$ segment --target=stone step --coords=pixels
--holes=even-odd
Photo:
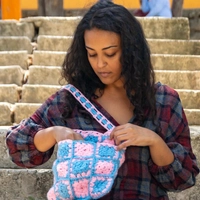
[[[172,19],[158,17],[148,18],[140,17],[142,18],[137,18],[143,27],[146,38],[165,39],[189,39],[189,23],[188,18],[170,18]],[[39,35],[44,35],[65,36],[72,36],[74,33],[75,29],[82,18],[83,17],[28,17],[30,18],[25,18],[20,20],[21,23],[25,23],[27,22],[32,23],[37,27],[39,28]]]
[[[43,103],[44,101],[58,90],[62,87],[61,86],[55,85],[44,85],[34,84],[36,85],[30,84],[24,84],[22,88],[22,93],[21,98],[22,96],[21,102],[24,103]],[[177,89],[177,91],[179,94],[182,104],[185,109],[199,109],[200,107],[200,90],[193,90]]]
[[[196,71],[166,70],[155,70],[156,78],[156,80],[168,85],[176,89],[182,89],[199,90],[200,88],[200,70]],[[47,66],[48,67],[42,66],[40,69],[40,66],[32,66],[34,67],[30,67],[30,70],[28,83],[31,84],[37,84],[56,85],[60,85],[59,80],[61,80],[60,69],[60,67],[53,66],[55,67]],[[64,80],[60,81],[64,84],[65,82]]]
[[[1,180],[0,178],[1,189],[0,187],[1,200],[45,200],[47,199],[46,195],[53,183],[53,177],[52,170],[50,169],[0,169],[0,174]],[[197,179],[195,186],[184,191],[180,192],[169,193],[169,199],[172,200],[178,200],[182,199],[187,200],[198,200],[199,198],[200,176],[198,176]]]
[[[32,53],[33,47],[32,47],[30,39],[28,37],[22,36],[16,37],[18,36],[4,36],[0,37],[0,51],[14,51],[27,50],[30,55]]]
[[[0,66],[0,84],[13,84],[22,85],[24,75],[24,71],[21,67],[17,65],[12,65],[14,66]]]
[[[27,21],[26,23],[21,22],[16,20],[0,20],[0,36],[27,36],[31,41],[35,35],[35,28],[33,23]]]
[[[33,54],[33,65],[50,66],[62,66],[62,64],[63,64],[66,53],[67,52],[51,51],[34,51]]]
[[[0,186],[1,184],[0,192],[1,196],[0,199],[3,200],[47,200],[46,195],[48,191],[51,187],[53,182],[52,170],[50,169],[0,169]]]
[[[155,70],[156,78],[156,80],[162,82],[160,83],[166,84],[175,89],[182,89],[199,90],[200,88],[200,70],[198,71],[187,71],[163,70]]]
[[[200,119],[199,121],[200,117],[200,109],[184,109],[188,122],[189,125],[200,125]]]
[[[0,84],[0,102],[2,102],[15,103],[19,101],[19,87],[15,84]]]
[[[148,43],[150,47],[152,55],[153,54],[169,54],[186,55],[200,55],[200,41],[198,40],[178,40],[160,39],[147,39]]]
[[[23,69],[27,69],[28,67],[28,52],[26,51],[0,51],[0,66],[4,66],[17,65],[21,66]]]
[[[22,120],[32,115],[42,104],[40,103],[16,103],[13,105],[14,119],[14,123],[18,123]],[[0,114],[1,116],[1,112]]]
[[[151,56],[152,60],[152,64],[154,67],[154,69],[161,70],[161,69],[170,70],[200,70],[200,64],[199,66],[200,60],[200,55],[180,55],[160,54],[152,54]],[[52,66],[62,66],[64,59],[66,55],[66,52],[60,51],[34,51],[33,56],[33,65]]]
[[[21,102],[24,103],[42,103],[53,94],[61,88],[61,86],[57,86],[51,85],[52,86],[46,85],[30,85],[24,84],[22,88],[22,97]]]
[[[180,89],[176,89],[176,90],[179,94],[182,104],[185,109],[199,109],[200,107],[200,90],[190,90]]]
[[[60,82],[61,74],[61,67],[55,66],[35,66],[33,65],[29,67],[29,73],[28,84],[38,84],[55,85],[60,85],[59,80]],[[63,82],[62,80],[61,82]]]
[[[189,70],[191,71],[200,70],[200,64],[199,66],[200,60],[200,55],[179,55],[161,54],[152,54],[151,56],[152,64],[155,70]]]
[[[0,126],[11,125],[12,125],[13,122],[12,121],[13,109],[12,111],[13,106],[14,105],[6,102],[0,102]]]
[[[157,53],[162,54],[169,54],[196,55],[200,55],[200,41],[198,40],[179,40],[159,39],[147,39],[148,42],[152,53],[155,54]],[[38,37],[37,41],[38,45],[37,50],[46,51],[62,51],[66,52],[68,49],[72,41],[73,37],[71,36],[50,36],[42,35]]]
[[[1,141],[5,140],[6,128],[0,126],[0,142],[2,142],[2,145],[0,145],[0,158],[4,157],[3,158],[3,162],[0,163],[0,165],[4,163],[7,169],[3,168],[0,169],[0,186],[1,184],[0,190],[1,198],[2,200],[6,199],[11,200],[11,199],[18,200],[26,200],[30,199],[39,200],[46,200],[46,194],[52,185],[53,181],[52,169],[51,171],[52,162],[49,162],[49,168],[37,169],[17,169],[11,168],[15,165],[8,166],[6,166],[10,164],[6,152],[5,142]],[[199,198],[200,176],[197,176],[197,181],[195,186],[182,192],[177,193],[169,193],[170,200],[176,200],[183,199],[184,196],[184,200],[196,200]],[[191,133],[191,142],[193,149],[194,153],[197,157],[198,164],[200,165],[200,127],[190,127]],[[54,154],[55,156],[56,151],[55,149]]]
[[[67,52],[67,50],[72,42],[73,36],[54,36],[44,35],[40,35],[39,37],[38,35],[37,41],[38,47],[37,45],[37,50],[44,51],[62,51]]]

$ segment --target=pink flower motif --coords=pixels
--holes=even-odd
[[[87,156],[92,156],[93,152],[93,148],[94,149],[92,145],[87,143],[81,142],[77,143],[75,145],[75,151],[74,149],[75,156],[79,156],[77,157],[82,156],[80,157]]]
[[[66,177],[68,172],[68,162],[66,161],[67,162],[62,162],[57,165],[57,170],[59,178],[60,177]]]
[[[112,162],[102,161],[98,161],[96,165],[96,173],[99,174],[107,174],[105,175],[112,173],[114,166]]]
[[[54,189],[52,188],[48,191],[47,196],[48,200],[56,200],[56,196],[54,192]]]
[[[88,196],[88,187],[89,181],[86,179],[81,179],[83,180],[74,181],[73,185],[72,185],[74,190],[75,196],[78,197],[83,198],[87,196]]]

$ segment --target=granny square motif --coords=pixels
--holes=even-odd
[[[58,143],[57,159],[54,161],[52,169],[53,169],[54,180],[53,185],[50,189],[47,195],[48,200],[69,200],[74,199],[81,200],[98,199],[107,194],[111,189],[119,168],[123,163],[125,159],[124,150],[118,151],[115,146],[114,141],[109,139],[110,133],[114,127],[96,108],[93,108],[93,106],[78,90],[77,94],[77,89],[70,85],[71,92],[74,91],[75,95],[79,97],[79,103],[81,98],[82,99],[81,103],[89,111],[98,122],[105,127],[108,131],[103,134],[95,131],[73,130],[83,136],[84,140],[63,140]]]

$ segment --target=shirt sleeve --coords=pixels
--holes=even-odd
[[[150,9],[149,5],[148,0],[142,0],[141,9],[144,13],[146,13],[150,11]]]
[[[48,99],[45,102],[31,117],[23,120],[17,125],[12,127],[7,133],[6,139],[6,143],[8,148],[8,152],[10,156],[12,161],[17,165],[21,167],[30,168],[40,165],[46,162],[51,156],[55,147],[53,147],[46,152],[41,152],[37,150],[34,144],[34,137],[37,132],[48,127],[55,125],[55,119],[60,122],[60,113],[59,106],[61,103],[60,99],[60,95],[57,91],[57,93],[53,95]]]
[[[158,110],[160,123],[161,133],[160,135],[174,154],[174,161],[169,165],[161,167],[156,165],[150,158],[149,164],[149,168],[150,172],[155,179],[161,187],[168,191],[180,191],[190,187],[194,185],[196,180],[195,176],[196,177],[199,172],[199,168],[197,167],[197,163],[196,158],[192,151],[191,144],[190,133],[187,120],[177,92],[174,90],[166,86],[161,86],[158,94],[158,102],[160,106]]]

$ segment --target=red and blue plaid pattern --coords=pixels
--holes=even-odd
[[[167,86],[158,83],[155,85],[156,91],[157,120],[154,124],[151,119],[147,117],[142,126],[155,131],[160,127],[161,131],[158,133],[163,139],[174,154],[175,159],[172,164],[162,167],[157,166],[152,161],[148,147],[140,147],[132,146],[127,148],[125,155],[126,160],[120,168],[110,193],[100,199],[111,200],[157,200],[168,200],[167,191],[180,191],[195,185],[195,177],[199,172],[196,160],[191,148],[190,133],[186,117],[178,95],[176,91]],[[38,151],[34,145],[33,141],[34,135],[40,130],[52,126],[65,126],[73,129],[92,130],[104,133],[106,130],[94,119],[89,124],[82,114],[78,112],[78,108],[76,106],[70,118],[65,121],[62,119],[63,109],[66,104],[66,93],[69,93],[64,89],[62,89],[50,97],[30,118],[23,120],[20,124],[15,126],[8,132],[6,141],[12,161],[18,165],[24,167],[34,167],[42,164],[50,158],[53,152],[53,148],[44,153]],[[115,126],[119,124],[93,99],[91,102]],[[133,116],[129,123],[138,124],[137,116]]]

